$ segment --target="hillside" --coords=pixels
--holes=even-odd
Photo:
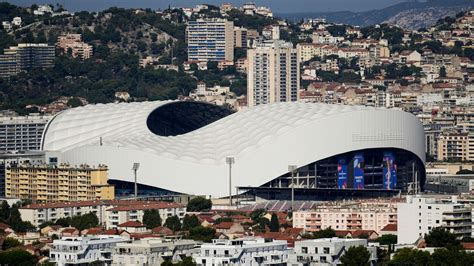
[[[438,19],[455,14],[461,11],[474,7],[474,1],[470,0],[432,0],[425,2],[406,2],[394,5],[383,9],[360,12],[352,12],[348,11],[336,12],[312,12],[285,14],[277,14],[280,16],[294,21],[306,18],[326,18],[329,22],[342,23],[351,25],[366,26],[387,22],[399,25],[409,29],[416,29],[422,27],[427,27],[433,25]]]

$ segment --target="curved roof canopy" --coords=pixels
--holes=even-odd
[[[360,106],[334,105],[318,103],[278,103],[258,106],[235,113],[223,108],[205,103],[172,101],[157,101],[153,102],[100,104],[70,109],[59,114],[48,124],[43,137],[43,149],[63,152],[63,160],[72,163],[105,164],[109,166],[111,178],[132,181],[131,164],[140,161],[139,182],[145,184],[185,193],[198,194],[224,195],[228,185],[225,157],[230,156],[236,157],[233,172],[235,186],[258,186],[287,172],[289,164],[300,166],[349,151],[370,148],[397,148],[411,151],[424,161],[424,133],[420,121],[411,114],[402,111],[372,108]]]

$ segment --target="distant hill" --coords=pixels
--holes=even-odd
[[[430,0],[425,2],[415,1],[401,3],[381,9],[362,12],[353,12],[349,11],[335,12],[314,12],[296,13],[276,14],[280,17],[286,18],[290,20],[297,21],[306,18],[326,18],[328,22],[342,23],[347,24],[361,26],[367,26],[375,24],[386,23],[396,24],[405,28],[412,29],[416,29],[422,27],[428,27],[436,23],[438,19],[455,14],[459,12],[470,8],[474,8],[474,0]]]

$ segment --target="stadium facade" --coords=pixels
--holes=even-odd
[[[232,187],[236,187],[240,193],[268,199],[286,199],[292,183],[297,190],[296,199],[378,196],[423,189],[425,178],[424,163],[425,159],[424,134],[420,121],[414,116],[403,111],[382,109],[359,106],[334,105],[318,103],[277,103],[258,106],[235,113],[225,108],[201,102],[157,101],[153,102],[100,104],[70,109],[55,116],[46,127],[42,142],[42,150],[59,152],[61,161],[79,165],[85,163],[90,165],[107,164],[110,170],[110,178],[126,182],[133,182],[132,164],[139,161],[138,183],[177,193],[208,195],[215,197],[228,196],[229,178],[226,157],[234,157],[236,162],[232,166]],[[288,169],[289,164],[299,168],[293,173],[294,183]]]

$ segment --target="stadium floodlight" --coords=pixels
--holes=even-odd
[[[293,213],[294,209],[294,178],[294,174],[297,169],[297,166],[295,165],[288,165],[288,171],[291,172],[291,210]]]
[[[232,206],[232,164],[236,163],[235,162],[235,158],[233,157],[226,157],[226,162],[229,166],[229,206]]]
[[[137,178],[137,172],[140,166],[140,163],[133,163],[133,165],[132,169],[134,172],[134,195],[136,201],[138,197],[138,193]]]

